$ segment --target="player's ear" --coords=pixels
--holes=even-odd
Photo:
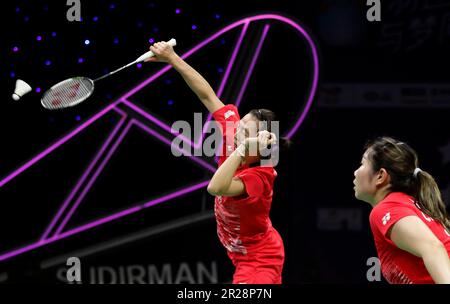
[[[390,182],[390,176],[386,169],[382,168],[375,174],[377,174],[376,178],[377,178],[376,184],[379,185],[389,184]]]

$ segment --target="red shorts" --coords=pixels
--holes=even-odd
[[[233,278],[233,284],[282,284],[282,272],[284,261],[284,249],[283,242],[277,231],[274,228],[262,241],[263,243],[254,249],[249,248],[246,255],[234,253],[228,253],[232,261],[236,268]]]

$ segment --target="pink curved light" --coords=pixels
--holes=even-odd
[[[221,93],[228,77],[238,49],[242,41],[245,32],[249,24],[254,21],[263,20],[277,20],[285,23],[291,26],[301,33],[309,45],[313,62],[313,77],[306,103],[300,115],[291,129],[287,131],[285,136],[288,138],[292,137],[304,121],[313,101],[317,90],[319,70],[319,63],[317,49],[310,35],[298,24],[289,18],[275,14],[262,14],[242,19],[227,26],[210,37],[201,42],[189,51],[182,55],[182,59],[188,57],[225,33],[232,29],[242,25],[244,26],[222,82],[218,92]],[[170,132],[172,128],[163,122],[129,101],[127,99],[143,88],[168,71],[172,67],[166,66],[96,114],[74,130],[62,138],[0,181],[0,188],[56,149],[111,110],[116,109],[117,104],[121,103],[135,111],[139,112],[147,119],[153,122],[163,129]],[[45,236],[37,242],[21,248],[0,255],[0,262],[23,253],[43,246],[72,235],[136,212],[151,206],[202,188],[206,186],[208,182],[204,181],[199,184],[177,191],[169,195],[147,203],[143,206],[133,207],[93,222],[71,229],[71,230],[60,233],[64,225],[58,227],[58,232],[51,237],[46,239],[46,237],[50,231],[46,231]],[[255,55],[252,66],[247,73],[246,80],[239,94],[241,98],[250,77],[257,55]],[[186,139],[187,142],[194,147],[201,145],[203,134],[197,143],[195,143]],[[155,131],[152,135],[164,141],[164,138]],[[263,41],[268,29],[266,25],[261,41]],[[137,124],[142,128],[146,128],[143,124],[133,121],[132,124]],[[66,217],[64,223],[70,219]],[[205,168],[210,169],[206,164]],[[210,118],[208,117],[206,124]]]

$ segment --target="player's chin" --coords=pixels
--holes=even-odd
[[[367,200],[367,195],[366,195],[360,191],[355,187],[354,190],[354,195],[357,200],[365,202],[369,202]]]
[[[354,189],[354,194],[355,198],[359,200],[360,199],[360,195],[358,190],[356,186],[354,186],[353,191]]]

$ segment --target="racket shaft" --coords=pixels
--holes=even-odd
[[[120,71],[132,65],[143,61],[149,58],[154,56],[153,52],[149,51],[142,55],[134,61],[124,66],[109,73],[98,78],[93,80],[95,82],[99,80],[103,79]],[[176,46],[176,40],[172,38],[167,42],[171,47]]]
[[[116,73],[136,63],[137,63],[137,61],[133,61],[135,62],[132,62],[111,72],[93,80],[95,82],[99,80],[103,79]]]

